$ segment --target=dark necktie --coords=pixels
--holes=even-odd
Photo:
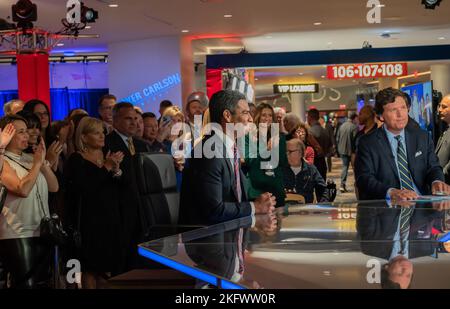
[[[402,142],[402,138],[400,135],[395,137],[395,138],[398,142],[397,153],[397,164],[399,172],[399,174],[401,189],[405,189],[413,191],[415,191],[411,175],[409,170],[409,166],[407,156]]]
[[[242,192],[240,178],[240,169],[238,152],[236,144],[235,144],[233,148],[234,156],[234,164],[235,184],[235,188],[237,196],[238,202],[242,202]],[[238,271],[241,276],[244,272],[244,259],[243,236],[243,228],[240,228],[238,232],[238,240],[237,238],[238,246],[238,251],[239,267]]]
[[[236,144],[235,144],[233,149],[234,153],[234,164],[235,184],[235,188],[237,195],[238,202],[242,202],[242,192],[240,178],[240,171],[239,158]]]
[[[414,210],[414,208],[410,207],[408,208],[403,208],[401,209],[400,218],[400,243],[401,247],[400,254],[404,255],[406,252],[409,237],[410,225],[410,219]]]

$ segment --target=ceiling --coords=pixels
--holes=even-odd
[[[366,17],[368,10],[365,0],[316,1],[304,0],[127,0],[84,0],[86,5],[99,11],[99,20],[83,33],[100,34],[100,39],[81,39],[67,42],[63,49],[86,51],[107,51],[107,43],[173,35],[183,35],[198,41],[194,44],[197,55],[212,53],[235,52],[244,47],[250,52],[292,51],[334,49],[359,48],[366,39],[375,47],[450,44],[450,1],[444,0],[436,10],[425,10],[421,4],[421,0],[380,0],[386,6],[381,9],[381,24],[368,24]],[[65,0],[32,0],[38,7],[38,21],[35,25],[47,30],[56,31],[61,29],[61,19],[65,17]],[[0,0],[0,17],[6,18],[10,15],[11,7],[17,0]],[[379,36],[386,31],[393,33],[391,39],[384,39]],[[110,8],[107,4],[119,4],[119,8]],[[224,18],[224,14],[232,14],[233,18]],[[185,35],[180,32],[185,29],[190,30]],[[316,22],[322,22],[320,26],[312,25]]]

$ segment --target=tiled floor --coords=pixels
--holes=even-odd
[[[345,193],[338,192],[335,202],[341,202],[351,200],[355,200],[356,198],[354,184],[355,181],[354,176],[353,168],[350,166],[348,173],[347,181],[346,186],[349,192]],[[328,179],[333,179],[335,182],[338,190],[341,184],[340,178],[342,167],[342,162],[340,158],[332,158],[332,169],[331,173],[328,173],[327,176]]]

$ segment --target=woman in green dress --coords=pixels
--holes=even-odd
[[[250,200],[257,198],[261,193],[270,192],[275,196],[277,202],[276,207],[284,206],[285,194],[283,183],[283,167],[287,166],[286,145],[286,139],[279,129],[276,135],[272,137],[271,129],[272,125],[277,124],[275,120],[274,109],[268,104],[262,103],[257,106],[256,115],[254,121],[257,128],[256,134],[247,134],[245,140],[245,169],[247,173],[249,181],[247,190]],[[272,156],[267,157],[263,152],[268,152],[272,153],[276,151],[278,155],[278,160],[271,160]]]

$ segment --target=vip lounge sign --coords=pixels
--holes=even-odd
[[[274,87],[274,92],[275,94],[282,93],[280,94],[291,93],[317,93],[319,90],[319,85],[317,84],[296,84],[280,85],[276,84],[272,87]]]

